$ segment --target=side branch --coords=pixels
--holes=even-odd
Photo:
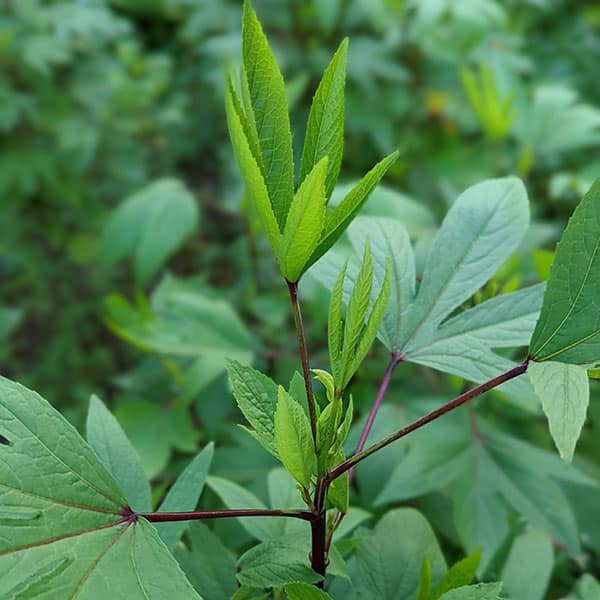
[[[311,522],[315,519],[315,515],[311,511],[299,510],[233,509],[231,510],[199,511],[179,512],[163,512],[135,513],[138,517],[142,517],[151,522],[169,522],[193,520],[201,520],[234,517],[289,517],[296,518]]]
[[[317,426],[317,420],[310,368],[303,323],[297,291],[298,291],[298,286],[297,282],[291,282],[286,280],[290,296],[298,339],[299,349],[307,398],[312,435],[314,444],[316,450]]]
[[[393,434],[359,453],[354,455],[341,463],[329,473],[328,480],[332,481],[350,469],[358,463],[374,453],[415,430],[435,420],[450,411],[460,406],[469,400],[480,395],[501,384],[522,374],[526,371],[529,360],[528,358],[525,362],[468,391]]]
[[[401,354],[394,352],[391,356],[390,361],[385,372],[375,398],[372,405],[353,455],[357,455],[363,451],[366,442],[381,404],[389,385],[394,369],[403,359]],[[348,475],[351,481],[355,472],[353,467]]]

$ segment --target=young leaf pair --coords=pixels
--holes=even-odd
[[[262,226],[284,277],[290,282],[297,282],[305,271],[331,247],[350,223],[373,189],[397,157],[397,151],[390,154],[369,171],[330,214],[326,214],[326,208],[339,174],[343,149],[343,114],[347,40],[343,41],[326,70],[315,94],[308,119],[298,184],[294,192],[294,167],[291,132],[284,81],[260,24],[250,4],[246,2],[244,6],[242,37],[242,66],[237,86],[231,76],[227,83],[226,104],[227,122],[234,152],[248,193],[254,203]]]

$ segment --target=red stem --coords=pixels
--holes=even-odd
[[[363,450],[375,419],[378,411],[389,385],[394,369],[403,359],[402,355],[395,352],[393,352],[389,363],[381,382],[374,401],[369,412],[367,419],[354,452],[354,456],[358,454]],[[354,474],[354,467],[351,467],[348,480],[352,481]]]
[[[137,517],[142,517],[151,522],[170,522],[192,520],[214,519],[232,517],[291,517],[313,522],[316,516],[310,511],[298,510],[278,510],[244,509],[235,509],[233,510],[199,511],[181,512],[161,512],[137,513]]]
[[[332,481],[350,469],[359,462],[386,446],[440,417],[450,411],[460,406],[469,400],[484,393],[501,384],[522,374],[526,371],[529,360],[528,358],[525,362],[466,392],[435,410],[384,439],[358,454],[354,455],[341,463],[330,472],[327,480]]]

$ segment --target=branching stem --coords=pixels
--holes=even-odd
[[[522,374],[526,371],[529,360],[528,358],[525,362],[460,395],[456,398],[424,416],[363,451],[349,458],[330,471],[327,480],[332,481],[347,471],[360,462],[386,446],[427,424],[435,420],[448,412],[460,406],[469,400],[480,395],[501,384]]]
[[[298,340],[300,356],[302,365],[304,382],[306,391],[313,442],[316,450],[317,426],[317,420],[310,368],[307,348],[301,311],[298,296],[298,286],[297,282],[286,281],[288,288],[293,311]]]
[[[137,516],[142,517],[151,522],[169,522],[193,520],[201,520],[234,517],[289,517],[296,518],[311,522],[315,521],[315,515],[312,511],[298,510],[238,509],[231,510],[200,511],[178,512],[161,512],[137,513]]]

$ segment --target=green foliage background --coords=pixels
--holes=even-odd
[[[153,505],[200,447],[213,438],[217,443],[211,473],[238,482],[266,500],[269,473],[276,463],[233,424],[240,422],[224,373],[226,357],[267,370],[277,381],[290,381],[297,366],[296,344],[286,295],[253,211],[245,199],[227,135],[224,102],[226,70],[239,59],[241,2],[201,0],[5,0],[0,6],[0,358],[3,374],[41,392],[81,430],[92,391],[104,397],[139,453],[147,476],[153,479]],[[310,101],[323,70],[343,38],[349,36],[343,179],[350,183],[396,147],[401,155],[363,213],[401,219],[415,244],[418,272],[435,229],[458,194],[470,185],[490,177],[517,174],[526,182],[534,221],[521,248],[468,305],[547,278],[554,245],[578,200],[600,173],[600,88],[596,82],[600,45],[600,10],[595,2],[553,0],[453,2],[449,0],[256,0],[254,5],[285,74],[294,139],[301,142]],[[548,598],[562,598],[584,571],[600,577],[600,531],[595,513],[600,493],[565,484],[561,492],[570,498],[583,545],[576,552],[556,554]],[[374,439],[392,430],[415,410],[414,397],[425,403],[460,391],[465,382],[425,367],[403,366],[396,376]],[[553,450],[544,417],[496,395],[475,409],[493,441],[508,433],[538,447]],[[383,499],[403,500],[389,490],[388,475],[409,447],[386,450],[358,475],[358,505],[383,515]],[[328,291],[309,275],[301,287],[315,367],[326,366]],[[414,501],[430,520],[450,560],[463,555],[448,515],[448,497],[435,491]],[[575,462],[594,479],[600,476],[598,385],[593,383],[589,415]],[[386,350],[378,346],[353,379],[356,414],[364,414],[387,362]],[[249,546],[250,535],[236,523],[218,522],[211,529],[238,555]],[[202,501],[207,507],[219,505],[219,491],[213,485]],[[497,566],[498,577],[512,565],[510,558]],[[199,540],[213,534],[196,527]],[[520,525],[516,517],[510,521],[516,536]]]

